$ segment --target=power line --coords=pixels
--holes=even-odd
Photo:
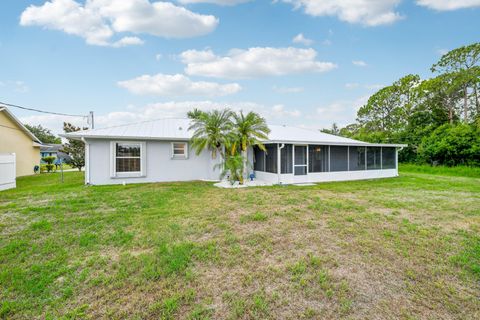
[[[12,127],[4,125],[1,125],[0,123],[0,127],[3,127],[15,130],[23,131],[17,128]]]
[[[0,104],[2,104],[6,106],[13,107],[25,110],[38,112],[41,113],[57,115],[64,116],[75,117],[88,118],[88,116],[86,115],[77,115],[61,113],[53,112],[46,111],[32,108],[25,107],[17,105],[7,103],[3,102],[0,101]]]

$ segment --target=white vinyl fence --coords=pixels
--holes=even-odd
[[[16,187],[16,160],[15,153],[0,153],[0,191]]]

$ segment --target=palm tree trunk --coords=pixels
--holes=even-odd
[[[243,174],[244,179],[248,179],[247,173],[248,175],[247,168],[247,149],[243,150],[242,148],[243,165],[243,171],[242,176]]]

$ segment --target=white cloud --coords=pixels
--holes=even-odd
[[[12,81],[13,80],[9,80],[5,81],[0,81],[0,87],[2,87],[6,89],[7,90],[9,90],[20,93],[25,93],[29,91],[29,88],[27,84],[23,81],[18,80]]]
[[[112,47],[117,47],[115,48],[123,47],[131,45],[140,45],[144,44],[144,41],[141,39],[137,37],[123,37],[123,38],[113,43],[112,42]]]
[[[317,125],[320,125],[324,127],[328,127],[330,125],[334,122],[340,126],[344,126],[348,124],[353,123],[355,120],[358,109],[362,106],[368,101],[369,95],[365,95],[354,100],[342,100],[336,101],[326,106],[320,107],[316,109],[316,117],[319,121]]]
[[[147,0],[88,0],[83,5],[73,0],[50,0],[39,6],[31,5],[22,12],[20,22],[21,26],[41,26],[47,29],[57,30],[84,38],[87,44],[103,46],[110,46],[119,47],[127,45],[137,45],[144,42],[137,37],[124,37],[117,41],[111,39],[118,34],[125,32],[137,34],[143,33],[166,38],[183,38],[204,35],[214,30],[218,24],[218,19],[213,16],[198,14],[168,2],[151,2]]]
[[[290,47],[286,48],[258,47],[254,47],[246,50],[238,49],[233,49],[225,56],[217,56],[210,50],[199,51],[195,50],[189,50],[182,53],[181,58],[183,62],[186,66],[185,70],[187,74],[212,77],[236,79],[260,77],[265,76],[277,76],[310,72],[324,72],[329,71],[337,67],[334,63],[317,61],[316,59],[317,53],[314,49],[302,49]]]
[[[269,121],[277,121],[288,122],[293,117],[297,118],[302,114],[297,110],[289,110],[282,106],[268,106],[252,102],[234,102],[226,103],[207,100],[203,101],[193,101],[173,102],[175,101],[148,104],[144,107],[129,106],[125,111],[115,111],[104,114],[95,114],[95,120],[96,128],[106,127],[162,118],[181,117],[186,117],[186,113],[194,108],[206,111],[228,107],[236,111],[242,110],[246,112],[251,111],[257,112]],[[40,124],[45,127],[50,129],[57,134],[63,132],[63,121],[70,122],[77,126],[87,126],[86,121],[80,118],[73,118],[54,115],[34,115],[19,118],[22,122],[34,125]]]
[[[366,67],[367,65],[368,64],[364,61],[360,60],[355,60],[351,62],[353,63],[352,64],[359,67]]]
[[[381,84],[369,84],[365,85],[365,88],[371,90],[379,90],[385,87],[385,85]]]
[[[321,44],[325,46],[329,46],[333,43],[332,42],[330,39],[326,39],[322,41]]]
[[[359,84],[357,83],[346,83],[345,86],[348,90],[349,89],[358,88],[359,86]]]
[[[363,85],[353,82],[355,83],[347,83],[345,84],[345,88],[350,89],[363,88],[369,90],[378,90],[386,86],[382,85],[383,84],[363,84]]]
[[[235,5],[248,2],[253,0],[176,0],[179,2],[183,4],[203,3],[207,3],[221,5],[228,6]]]
[[[352,23],[357,23],[369,26],[374,26],[390,24],[402,19],[402,15],[394,10],[401,0],[282,0],[283,2],[290,3],[297,9],[303,9],[306,14],[313,16],[337,16],[340,20]]]
[[[302,87],[279,87],[275,86],[271,88],[273,89],[272,90],[278,93],[288,94],[291,93],[299,93],[304,91],[304,88]]]
[[[155,57],[156,60],[158,61],[162,59],[163,55],[161,54],[156,54]]]
[[[292,39],[293,44],[294,43],[298,43],[302,44],[306,46],[310,46],[315,42],[311,39],[309,39],[304,36],[303,33],[301,33],[297,35]]]
[[[36,125],[40,124],[44,127],[49,129],[55,134],[63,133],[63,122],[69,122],[76,126],[81,127],[88,127],[86,119],[77,117],[65,117],[56,115],[44,114],[40,115],[37,114],[29,116],[19,117],[20,121],[23,123],[31,125]]]
[[[417,4],[428,8],[440,11],[449,11],[468,8],[480,7],[480,0],[417,0]]]
[[[301,112],[298,110],[297,109],[293,110],[286,110],[284,105],[278,104],[280,105],[274,105],[272,108],[273,117],[299,117],[301,116]]]
[[[442,56],[448,53],[450,50],[443,48],[439,49],[436,50],[436,51],[438,55]]]
[[[118,85],[135,94],[142,95],[177,96],[193,95],[202,96],[207,96],[211,97],[216,96],[223,96],[233,94],[238,92],[242,89],[238,83],[223,84],[201,81],[195,82],[184,75],[180,74],[171,75],[159,74],[154,75],[143,75],[133,79],[118,82]]]

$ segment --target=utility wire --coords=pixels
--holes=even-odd
[[[86,115],[77,115],[61,113],[45,111],[37,109],[24,107],[22,106],[11,104],[3,102],[0,101],[0,105],[4,105],[6,106],[13,107],[25,110],[33,111],[41,113],[57,115],[63,116],[76,117],[88,118],[88,116]]]
[[[0,123],[0,127],[3,127],[15,130],[23,131],[17,128],[12,127],[4,125],[1,125]]]

